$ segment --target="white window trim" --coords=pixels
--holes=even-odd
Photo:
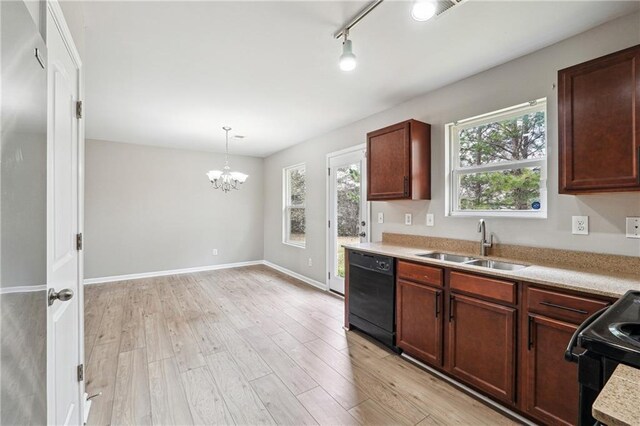
[[[305,232],[305,242],[293,242],[288,239],[290,223],[290,208],[305,208],[305,216],[306,214],[306,203],[298,205],[288,205],[289,193],[288,183],[289,185],[288,175],[289,171],[300,169],[304,169],[305,179],[306,181],[306,163],[299,163],[290,166],[284,167],[283,172],[282,186],[283,192],[283,204],[282,215],[283,219],[282,236],[282,243],[293,247],[302,248],[306,248],[306,229]],[[305,201],[306,199],[306,193],[305,195]]]
[[[548,210],[547,170],[548,166],[548,122],[547,99],[541,98],[534,101],[524,103],[492,112],[451,123],[445,124],[445,216],[454,217],[493,217],[516,218],[546,219]],[[459,147],[457,136],[459,130],[475,126],[490,119],[492,121],[497,121],[519,116],[530,110],[542,110],[545,115],[546,128],[545,137],[546,154],[544,158],[505,162],[461,168],[455,166],[459,157]],[[536,211],[510,211],[484,210],[462,211],[453,209],[458,205],[457,181],[457,177],[462,174],[493,171],[506,169],[514,166],[521,167],[534,167],[539,166],[541,170],[540,193],[541,208]]]

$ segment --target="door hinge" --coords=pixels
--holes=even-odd
[[[76,245],[77,251],[81,251],[83,248],[83,235],[82,233],[78,233],[77,235],[76,233]]]
[[[77,377],[79,382],[83,381],[84,379],[84,364],[81,364],[77,366]]]
[[[328,169],[328,176],[330,176],[330,172],[331,170],[329,167]]]
[[[77,101],[76,104],[76,117],[77,119],[81,119],[83,116],[83,101]]]
[[[331,274],[332,273],[328,272],[328,277],[329,281],[331,278]]]
[[[328,224],[329,229],[331,225],[331,221],[329,219]]]

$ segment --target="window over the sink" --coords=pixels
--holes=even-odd
[[[446,214],[453,216],[493,216],[546,218],[547,212],[547,143],[546,98],[536,100],[445,125],[446,147],[447,151]]]
[[[284,221],[283,230],[283,243],[305,248],[306,239],[305,220],[305,201],[306,195],[305,164],[298,164],[283,169],[284,197],[284,202],[283,217]]]

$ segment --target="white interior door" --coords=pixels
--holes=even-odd
[[[69,48],[69,40],[64,38],[60,21],[49,8],[47,15],[48,75],[48,114],[47,205],[47,261],[48,265],[47,284],[49,294],[60,294],[59,298],[50,300],[47,319],[47,352],[48,424],[74,425],[83,423],[81,406],[83,389],[78,376],[78,366],[82,364],[81,313],[81,288],[79,284],[79,255],[76,244],[76,236],[79,230],[78,174],[79,170],[78,144],[79,124],[76,115],[76,105],[79,89],[79,68]]]
[[[329,269],[329,289],[338,293],[344,294],[345,257],[343,244],[369,241],[369,206],[366,200],[366,164],[365,147],[363,146],[350,151],[328,156],[329,170],[329,194],[328,201],[329,223],[328,229],[329,237],[328,263]]]

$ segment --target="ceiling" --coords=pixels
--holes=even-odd
[[[492,1],[470,0],[438,18],[422,23],[410,19],[410,1],[385,1],[350,32],[359,67],[351,73],[340,72],[337,63],[342,44],[331,35],[366,3],[357,1],[157,2],[87,2],[84,6],[86,36],[84,57],[87,114],[86,133],[87,138],[161,146],[214,151],[224,151],[223,124],[233,127],[232,134],[246,135],[246,139],[231,141],[230,151],[237,154],[265,156],[398,104],[416,96],[542,48],[610,20],[637,10],[640,3],[625,1]]]

